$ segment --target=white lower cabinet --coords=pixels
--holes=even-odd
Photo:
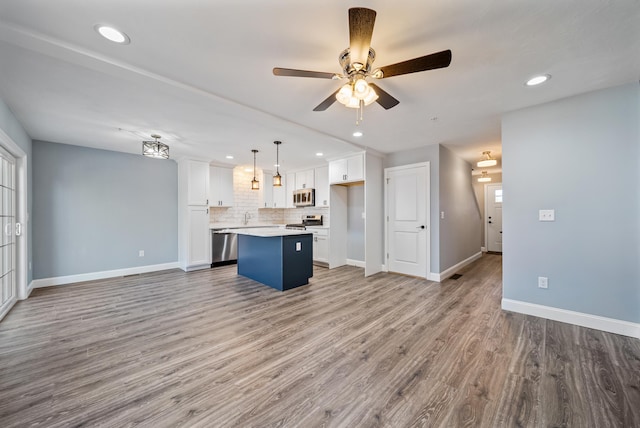
[[[329,230],[325,228],[320,229],[313,229],[310,227],[307,229],[313,232],[313,262],[319,262],[328,264],[329,260]]]
[[[210,252],[211,248],[210,241],[209,225],[210,219],[208,207],[202,206],[188,206],[188,229],[187,234],[188,238],[187,247],[187,253],[185,270],[191,270],[203,267],[209,267],[211,263],[211,257]]]

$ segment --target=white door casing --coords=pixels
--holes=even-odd
[[[387,262],[387,269],[390,271],[424,278],[428,278],[429,268],[429,236],[430,232],[429,215],[429,163],[425,163],[385,169],[385,187]]]
[[[496,252],[502,252],[502,202],[503,196],[501,183],[485,184],[485,232],[487,251]]]
[[[16,186],[17,182],[15,170],[16,164],[15,158],[3,149],[0,149],[0,223],[1,227],[0,234],[0,320],[7,313],[17,300],[16,273],[16,235],[20,235],[21,224],[16,221]]]

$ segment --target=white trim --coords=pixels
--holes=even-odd
[[[427,279],[438,282],[441,282],[455,274],[458,269],[460,269],[477,260],[482,257],[482,252],[479,252],[466,259],[447,269],[443,272],[439,273],[431,273]]]
[[[365,262],[363,261],[355,260],[351,259],[347,259],[346,262],[347,265],[352,266],[363,268],[365,268]]]
[[[502,301],[502,309],[508,311],[531,315],[543,318],[576,325],[622,335],[638,338],[640,339],[640,323],[636,323],[584,313],[535,304],[526,302],[503,298]]]
[[[32,288],[37,288],[75,283],[109,278],[146,273],[165,270],[179,268],[179,262],[171,262],[173,263],[168,263],[135,267],[105,271],[56,277],[32,280]]]
[[[487,252],[487,248],[483,246],[482,248],[481,246],[481,252]]]
[[[430,171],[431,173],[430,161],[411,164],[393,167],[384,168],[384,192],[383,196],[384,200],[384,216],[383,220],[384,226],[384,257],[383,258],[385,262],[383,270],[388,272],[389,236],[388,223],[387,219],[389,215],[388,196],[388,188],[387,181],[389,172],[422,167],[426,168],[426,205],[425,210],[427,235],[426,233],[426,260],[425,279],[432,280],[433,273],[430,273],[431,265],[430,259],[432,251],[431,244],[431,219],[430,215],[431,203],[431,180]]]

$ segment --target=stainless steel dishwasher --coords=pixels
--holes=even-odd
[[[211,231],[212,235],[211,239],[212,245],[212,262],[211,267],[220,266],[237,263],[237,234],[233,233],[226,229],[214,229]]]

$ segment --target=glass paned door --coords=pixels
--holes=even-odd
[[[16,214],[15,199],[16,201],[15,182],[15,159],[3,150],[0,150],[0,218],[2,227],[0,241],[0,319],[16,301],[15,258],[16,241],[15,236]]]

